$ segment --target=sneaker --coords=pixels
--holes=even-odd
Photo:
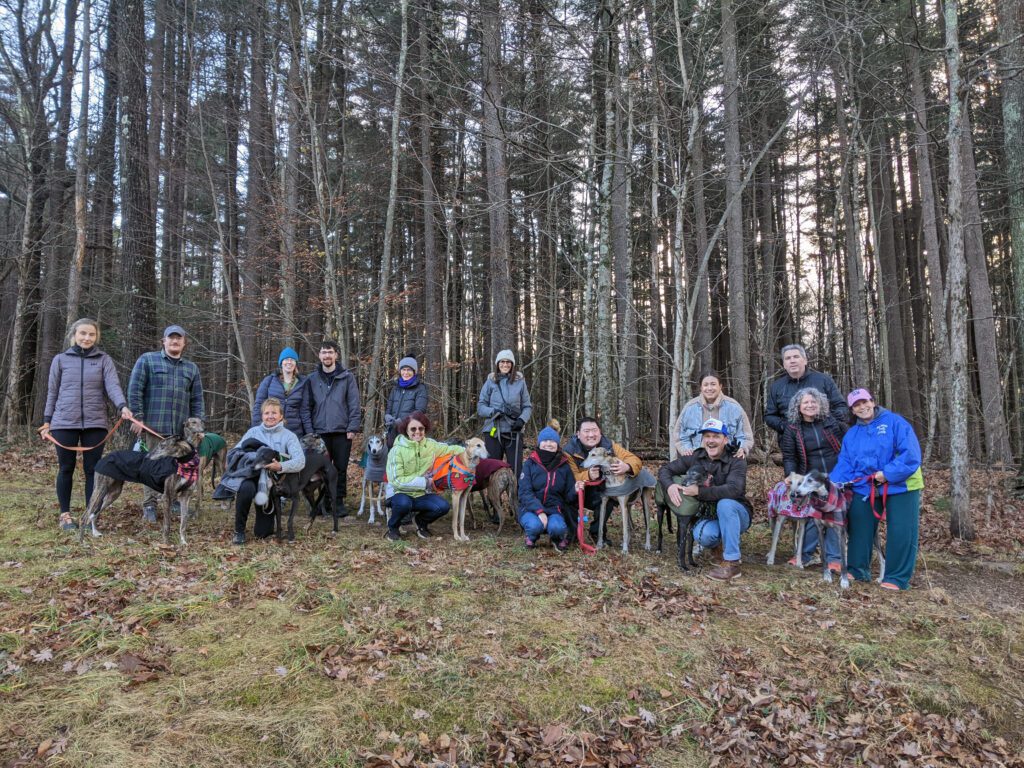
[[[59,525],[61,530],[66,531],[73,531],[78,529],[78,525],[67,511],[59,515]]]
[[[246,538],[244,532],[235,532],[232,539],[232,545],[244,545]]]
[[[525,546],[527,549],[531,549],[535,548],[536,544],[535,540],[530,538],[529,536],[525,536]]]
[[[841,573],[841,564],[837,562],[830,562],[826,565],[829,571],[835,573]]]
[[[401,541],[402,539],[401,535],[397,529],[388,528],[384,535],[384,539],[393,542]]]
[[[143,517],[145,522],[152,523],[157,523],[156,511],[156,507],[153,505],[143,505]]]
[[[899,591],[901,588],[897,585],[890,582],[881,582],[879,585],[881,589],[892,591]]]
[[[426,526],[417,526],[417,536],[422,539],[427,539],[431,538],[432,534]]]
[[[821,564],[821,560],[819,555],[815,554],[803,562],[802,567],[805,568],[812,566]],[[797,565],[797,560],[796,556],[792,556],[787,562],[788,565],[796,567]]]
[[[740,566],[742,561],[731,561],[723,560],[719,566],[713,569],[707,574],[709,578],[720,581],[730,581],[741,576]]]

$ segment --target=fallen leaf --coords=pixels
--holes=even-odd
[[[420,709],[415,709],[412,715],[412,719],[417,720],[423,720],[428,719],[431,717],[430,713],[424,710]]]

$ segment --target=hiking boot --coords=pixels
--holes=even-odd
[[[396,529],[388,528],[384,535],[384,539],[393,542],[397,542],[402,540],[400,532]]]
[[[235,532],[232,539],[232,545],[242,545],[245,543],[246,537],[244,532]]]
[[[536,544],[535,540],[526,535],[524,544],[527,549],[531,549],[535,548]]]
[[[78,525],[68,511],[60,514],[59,519],[59,525],[61,530],[66,531],[73,531],[78,529]]]
[[[157,523],[156,511],[156,507],[153,505],[143,505],[143,517],[145,522],[150,523]]]
[[[422,539],[428,539],[432,537],[432,534],[426,526],[417,526],[417,536]]]
[[[712,570],[707,574],[709,578],[720,581],[730,581],[741,576],[740,566],[742,561],[731,561],[723,560],[721,564]]]

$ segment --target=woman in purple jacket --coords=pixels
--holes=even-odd
[[[109,429],[105,400],[110,400],[125,418],[132,415],[119,382],[114,363],[108,355],[97,348],[100,338],[100,328],[95,320],[83,318],[73,323],[69,332],[70,348],[55,356],[50,366],[47,397],[44,413],[44,423],[40,429],[41,436],[51,435],[56,442],[69,446],[96,447],[83,453],[86,506],[93,492],[94,468],[102,455],[101,441]],[[78,527],[69,513],[76,452],[57,447],[58,469],[56,488],[60,512],[59,524],[62,530],[73,530]]]

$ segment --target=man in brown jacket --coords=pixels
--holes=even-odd
[[[576,481],[596,484],[585,486],[584,506],[593,513],[597,512],[604,494],[604,484],[599,468],[583,469],[581,467],[591,449],[600,446],[613,453],[616,458],[609,467],[614,474],[624,474],[635,478],[642,470],[642,460],[618,443],[612,441],[603,435],[598,418],[590,416],[582,416],[579,421],[576,435],[569,439],[563,448]],[[599,523],[596,514],[591,514],[590,535],[595,541],[599,538]],[[571,520],[567,520],[573,533],[576,529],[578,509],[570,511]],[[613,546],[606,529],[603,539],[606,545]]]

